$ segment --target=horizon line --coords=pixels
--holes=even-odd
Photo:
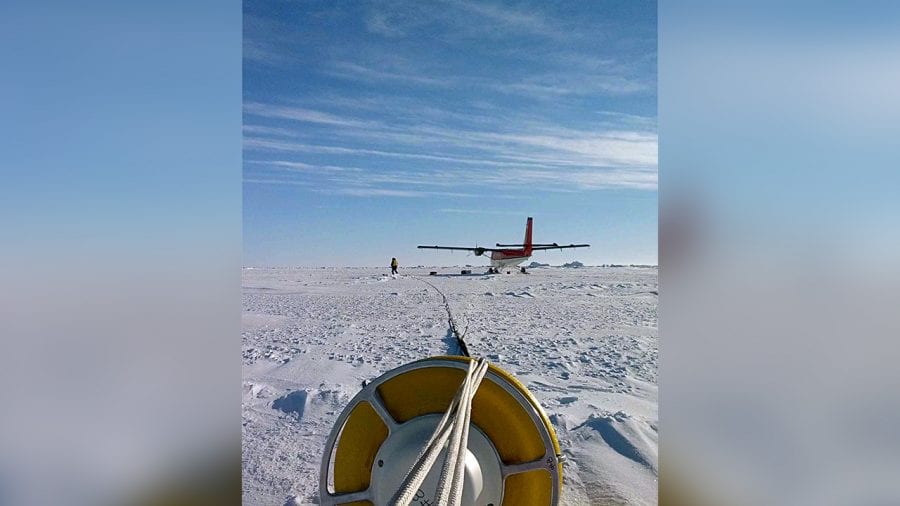
[[[329,265],[245,265],[240,269],[329,269],[354,268],[391,269],[387,266],[361,265],[343,265],[339,266]],[[607,263],[603,264],[582,264],[583,267],[597,267],[604,268],[627,267],[640,267],[649,268],[654,267],[658,268],[658,264],[634,263]],[[460,268],[491,267],[488,265],[414,265],[405,267],[406,269],[419,268]],[[536,267],[529,267],[525,265],[526,268],[548,267],[564,267],[565,264],[554,265],[550,264],[542,264]],[[520,265],[516,268],[524,266]]]

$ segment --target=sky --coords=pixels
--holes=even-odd
[[[241,242],[241,115],[241,19],[239,5],[228,6],[215,0],[203,0],[184,7],[173,1],[139,4],[92,0],[84,3],[54,2],[49,3],[7,2],[0,9],[0,56],[8,79],[0,79],[0,152],[3,156],[4,180],[0,187],[0,240],[9,265],[27,261],[76,273],[68,262],[128,268],[136,264],[185,265],[185,255],[203,267],[240,265]],[[56,258],[65,251],[65,263]]]
[[[402,265],[487,265],[486,260],[466,253],[417,250],[416,245],[480,246],[521,241],[527,216],[534,217],[534,242],[591,243],[588,249],[536,253],[532,260],[556,265],[576,259],[591,266],[606,263],[657,263],[657,3],[632,1],[503,3],[458,1],[430,2],[358,2],[251,0],[244,2],[243,83],[243,264],[249,266],[382,266],[396,256]]]

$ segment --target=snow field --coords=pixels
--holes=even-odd
[[[335,419],[363,382],[410,361],[430,356],[459,353],[441,296],[426,280],[448,297],[450,308],[473,356],[483,356],[516,376],[540,401],[555,428],[565,457],[563,504],[655,504],[658,471],[657,344],[657,270],[653,268],[534,268],[527,274],[459,275],[460,268],[403,268],[399,277],[386,276],[387,268],[247,269],[243,270],[243,390],[242,411],[244,504],[316,504],[319,468],[325,441]]]

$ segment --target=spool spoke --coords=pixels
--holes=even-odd
[[[551,470],[554,468],[548,466],[548,457],[542,457],[542,458],[532,461],[514,465],[502,465],[502,473],[504,477],[515,474],[523,473],[539,469]],[[551,461],[555,468],[555,462]]]
[[[387,410],[381,397],[377,389],[375,389],[372,394],[367,400],[378,415],[384,422],[387,425],[389,432],[393,432],[398,424],[397,422]]]

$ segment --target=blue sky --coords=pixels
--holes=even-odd
[[[91,0],[83,3],[59,2],[43,3],[5,2],[0,10],[0,58],[4,63],[4,79],[0,79],[0,147],[5,169],[0,191],[0,239],[9,264],[28,262],[78,272],[69,262],[109,266],[187,265],[196,260],[207,273],[214,265],[226,270],[240,264],[241,148],[241,18],[240,5],[207,0],[185,6],[168,0],[151,4]]]
[[[588,263],[657,263],[657,208],[656,3],[627,1],[506,3],[457,1],[437,2],[297,2],[252,0],[244,2],[244,95],[243,244],[245,265],[385,265],[393,255],[404,265],[485,264],[484,260],[457,253],[416,250],[418,244],[473,246],[521,240],[526,216],[534,216],[536,242],[591,242],[590,250],[536,253],[534,260],[557,264],[575,259]]]

